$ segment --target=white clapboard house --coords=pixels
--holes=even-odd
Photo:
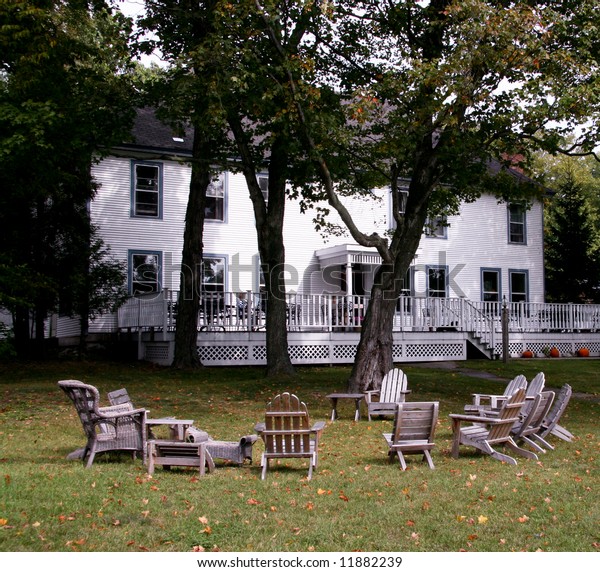
[[[398,303],[394,332],[394,354],[397,361],[464,359],[473,352],[493,358],[503,353],[500,319],[504,302],[509,314],[511,355],[520,355],[525,348],[541,355],[550,346],[558,346],[566,356],[584,345],[597,354],[600,349],[600,312],[597,306],[544,304],[543,216],[540,200],[528,207],[499,202],[492,192],[471,203],[463,204],[458,215],[428,222]],[[162,363],[170,363],[176,319],[184,224],[190,178],[191,139],[177,136],[148,109],[139,111],[131,142],[120,146],[95,166],[92,174],[100,187],[90,207],[92,219],[115,257],[127,262],[130,299],[115,315],[103,316],[92,323],[90,333],[118,332],[138,341],[139,357]],[[376,251],[355,245],[349,236],[323,236],[314,229],[312,213],[301,213],[298,202],[290,199],[286,207],[285,230],[289,341],[291,359],[297,363],[349,363],[353,358],[374,272],[381,261]],[[222,172],[210,187],[204,229],[203,279],[199,289],[203,307],[198,319],[198,348],[204,364],[263,364],[266,356],[264,334],[264,306],[254,218],[247,188],[242,173]],[[352,200],[348,205],[365,231],[385,232],[391,223],[389,188],[375,191],[379,200]],[[58,317],[52,324],[51,335],[64,339],[78,335],[78,322]]]

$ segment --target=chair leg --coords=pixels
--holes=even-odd
[[[546,453],[546,451],[539,445],[532,440],[525,436],[521,436],[522,440],[526,443],[536,451],[540,453]]]
[[[406,464],[404,457],[401,451],[399,450],[396,451],[401,467],[402,470],[405,471],[407,467]]]
[[[506,447],[520,455],[533,460],[538,460],[538,456],[534,453],[527,450],[519,447],[511,438],[505,443]]]
[[[263,481],[266,477],[267,469],[268,469],[269,459],[265,457],[264,453],[262,456],[261,462],[262,468],[261,478]]]
[[[429,451],[428,450],[424,450],[423,453],[424,453],[424,457],[427,462],[430,469],[435,469],[435,467],[431,456]]]
[[[547,448],[551,450],[554,450],[554,446],[552,445],[548,442],[541,436],[539,434],[536,434],[532,435],[532,437],[539,441]]]
[[[96,452],[96,444],[93,444],[91,448],[88,451],[88,459],[86,464],[86,468],[90,468],[92,465]],[[85,455],[83,459],[85,463]]]

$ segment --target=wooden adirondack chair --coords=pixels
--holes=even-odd
[[[453,434],[452,457],[458,458],[460,444],[470,446],[497,459],[516,466],[517,461],[512,457],[494,449],[493,445],[503,445],[512,451],[529,458],[537,458],[534,453],[518,447],[512,438],[511,433],[512,428],[519,420],[519,415],[525,402],[525,388],[520,388],[501,405],[497,416],[491,417],[480,415],[450,414],[453,425]],[[471,422],[472,426],[460,427],[463,421]]]
[[[297,396],[288,392],[284,392],[273,399],[267,406],[265,414],[265,422],[256,425],[255,429],[262,439],[265,447],[261,460],[262,471],[261,478],[265,479],[270,460],[288,458],[309,458],[308,480],[312,478],[313,468],[317,466],[318,460],[318,442],[326,422],[317,422],[311,427],[306,403],[300,401]]]
[[[527,402],[522,411],[521,419],[512,428],[511,433],[515,442],[524,441],[536,451],[540,453],[546,453],[544,449],[530,438],[535,436],[540,430],[542,423],[548,412],[553,402],[555,396],[554,392],[547,391],[536,394],[532,402]],[[542,438],[538,436],[537,439],[542,443],[550,448],[547,442]],[[523,413],[527,407],[528,410],[526,414]]]
[[[417,454],[422,453],[430,468],[435,469],[430,453],[435,445],[433,440],[439,413],[439,402],[412,402],[396,404],[396,414],[392,433],[384,433],[383,436],[389,447],[388,455],[391,461],[395,452],[400,463],[402,470],[406,470],[406,463],[403,454]]]
[[[373,415],[396,415],[396,403],[404,403],[406,395],[411,392],[407,388],[407,376],[400,368],[393,368],[384,376],[379,390],[370,390],[365,392],[365,400],[367,404],[368,416],[370,422]],[[378,397],[376,401],[372,399]]]
[[[518,375],[508,383],[502,395],[482,394],[472,394],[472,403],[465,405],[464,409],[465,413],[477,414],[483,411],[492,410],[498,410],[506,400],[519,389],[527,387],[527,381],[524,375]]]
[[[569,402],[572,395],[572,389],[569,384],[565,384],[561,389],[552,407],[541,424],[540,431],[532,437],[540,439],[546,439],[549,435],[553,435],[567,442],[571,442],[574,436],[566,429],[558,424]],[[547,442],[544,443],[552,450],[554,447]]]
[[[87,438],[87,442],[81,456],[83,461],[87,460],[86,467],[91,467],[96,454],[108,451],[130,451],[135,455],[138,451],[144,455],[146,447],[146,411],[142,409],[132,409],[125,405],[114,405],[106,407],[99,407],[100,399],[98,390],[94,387],[76,380],[63,380],[58,382],[59,386],[73,402],[78,414]]]

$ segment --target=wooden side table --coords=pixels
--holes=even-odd
[[[337,407],[338,400],[340,399],[355,400],[355,416],[354,418],[356,422],[361,419],[360,406],[361,403],[364,399],[364,394],[360,393],[332,393],[325,396],[330,399],[332,405],[331,422],[338,418]]]
[[[158,426],[165,425],[169,426],[170,436],[171,440],[184,441],[185,430],[193,425],[194,420],[188,419],[164,418],[159,418],[155,419],[146,419],[146,425],[148,429],[149,438],[154,439],[155,437],[152,431],[152,426]]]
[[[208,442],[192,443],[181,441],[168,441],[150,440],[148,443],[148,474],[153,474],[156,465],[162,465],[166,470],[173,466],[198,467],[200,476],[204,476],[207,468],[209,473],[213,471],[215,467],[212,457],[206,447]]]

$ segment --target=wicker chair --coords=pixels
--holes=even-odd
[[[109,451],[131,451],[134,456],[138,452],[144,456],[146,445],[146,409],[133,409],[127,404],[99,407],[100,398],[98,390],[94,387],[76,380],[63,380],[58,382],[59,386],[72,401],[80,418],[87,441],[82,455],[82,459],[88,469],[92,464],[96,454]]]

